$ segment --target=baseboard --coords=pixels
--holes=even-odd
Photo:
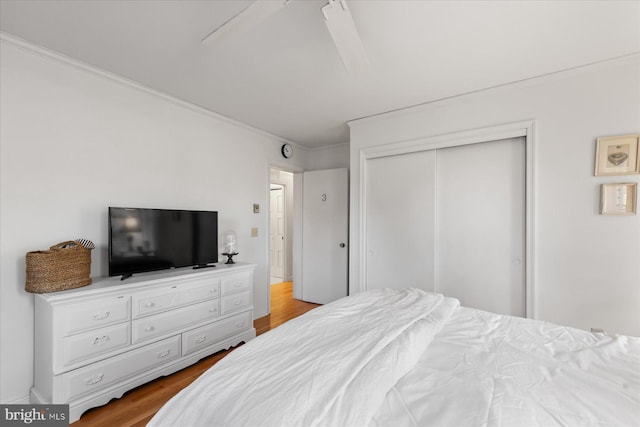
[[[31,403],[29,395],[25,395],[27,396],[20,397],[13,400],[2,402],[4,404],[27,404]]]

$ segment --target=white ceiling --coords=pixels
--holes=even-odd
[[[412,1],[352,0],[348,2],[371,64],[366,74],[350,75],[342,64],[319,11],[327,0],[294,0],[262,24],[220,45],[202,46],[200,39],[249,5],[252,1],[118,1],[0,0],[0,31],[50,49],[276,135],[309,147],[348,142],[348,120],[432,101],[640,52],[640,1]]]

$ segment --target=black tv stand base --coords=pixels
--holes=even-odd
[[[216,267],[216,265],[212,264],[203,264],[201,265],[196,265],[191,268],[196,269],[211,268]]]

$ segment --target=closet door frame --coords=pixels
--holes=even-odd
[[[525,193],[525,310],[527,318],[537,318],[534,269],[535,263],[535,157],[535,121],[531,120],[491,126],[477,129],[434,136],[430,136],[401,141],[397,141],[382,145],[361,149],[359,155],[360,174],[359,179],[359,224],[358,237],[359,255],[357,265],[358,271],[357,292],[367,290],[366,276],[367,264],[366,218],[367,194],[367,170],[368,160],[384,157],[436,149],[453,147],[518,137],[524,137],[525,143],[525,180],[526,184]]]

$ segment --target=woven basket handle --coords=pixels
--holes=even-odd
[[[64,241],[66,242],[62,242],[50,247],[50,250],[57,251],[55,250],[75,249],[81,246],[75,241]]]

